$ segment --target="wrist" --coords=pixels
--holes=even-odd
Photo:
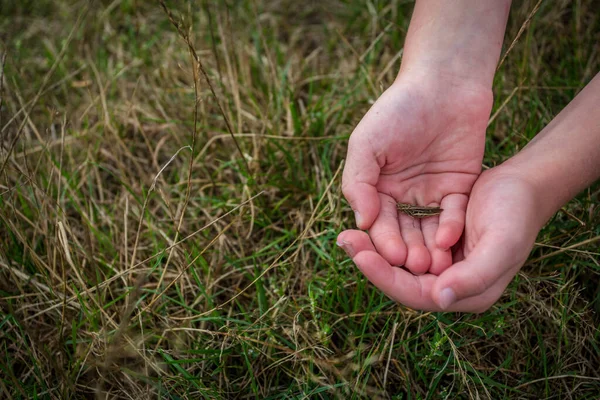
[[[444,79],[487,89],[491,89],[496,66],[499,58],[511,0],[501,0],[490,2],[473,2],[469,0],[421,0],[416,3],[404,47],[404,53],[400,73],[441,75]]]
[[[437,113],[441,113],[451,120],[464,119],[467,124],[475,123],[479,126],[475,129],[484,134],[493,104],[493,93],[491,88],[471,81],[461,79],[444,71],[437,71],[430,73],[420,70],[409,70],[405,69],[400,72],[392,85],[392,90],[405,91],[409,92],[414,102],[427,105]]]
[[[448,68],[440,65],[414,66],[402,66],[394,82],[406,83],[415,86],[427,87],[433,93],[445,94],[445,98],[451,98],[455,96],[475,96],[480,97],[488,103],[491,110],[493,100],[492,83],[472,76],[466,76],[461,73],[456,73]]]
[[[501,166],[514,171],[533,184],[536,188],[536,192],[541,199],[540,212],[548,219],[566,203],[584,189],[600,178],[600,119],[597,112],[598,104],[600,104],[600,74],[598,74],[556,118],[547,126],[520,152]]]

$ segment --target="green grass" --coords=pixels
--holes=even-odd
[[[189,54],[187,46],[158,3],[133,0],[84,2],[48,1],[0,3],[1,52],[5,55],[0,128],[0,391],[6,398],[371,398],[594,398],[600,391],[599,317],[600,306],[598,241],[588,241],[600,235],[599,184],[587,189],[556,215],[540,234],[529,261],[491,311],[478,315],[416,312],[393,303],[367,282],[334,243],[338,232],[353,225],[353,216],[340,191],[340,173],[349,134],[373,101],[394,79],[413,4],[399,1],[336,0],[298,5],[295,1],[168,2],[173,18],[187,32],[214,88],[216,99]],[[573,98],[599,68],[600,23],[592,0],[543,2],[499,69],[494,82],[495,102],[484,163],[491,168],[515,154]],[[513,42],[536,2],[514,2],[503,51]]]

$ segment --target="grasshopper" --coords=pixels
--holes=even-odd
[[[431,216],[439,215],[443,210],[439,207],[430,207],[416,206],[411,204],[401,203],[397,203],[397,209],[401,212],[410,216],[414,218],[418,218],[419,219]]]

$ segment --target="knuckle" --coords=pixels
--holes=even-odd
[[[489,282],[491,281],[479,271],[473,271],[471,277],[471,278],[475,284],[475,285],[472,286],[474,294],[473,292],[471,295],[479,294],[484,292],[490,287],[493,282]]]
[[[353,195],[353,189],[351,185],[349,184],[343,184],[342,187],[342,193],[345,198],[353,209],[355,209],[355,205],[356,201],[354,196]]]
[[[346,197],[351,193],[351,184],[344,180],[341,187],[343,195]]]

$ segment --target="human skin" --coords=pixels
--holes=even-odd
[[[398,77],[367,113],[351,135],[342,182],[343,193],[355,212],[357,227],[367,231],[377,252],[388,264],[405,267],[414,274],[441,273],[452,264],[451,247],[457,243],[464,229],[467,202],[474,183],[481,171],[485,139],[485,130],[493,102],[492,82],[502,43],[510,2],[505,0],[478,2],[466,0],[419,0],[416,4],[405,43],[403,60]],[[440,216],[416,220],[397,211],[395,202],[427,206],[440,206],[444,209]]]
[[[528,257],[538,232],[552,215],[565,203],[600,177],[600,74],[598,74],[571,103],[518,154],[504,163],[481,174],[473,187],[467,207],[465,231],[462,243],[454,254],[453,265],[438,276],[431,274],[417,276],[403,269],[394,267],[378,252],[365,232],[354,230],[342,232],[337,241],[368,279],[391,298],[411,308],[434,311],[483,312],[497,300]]]

